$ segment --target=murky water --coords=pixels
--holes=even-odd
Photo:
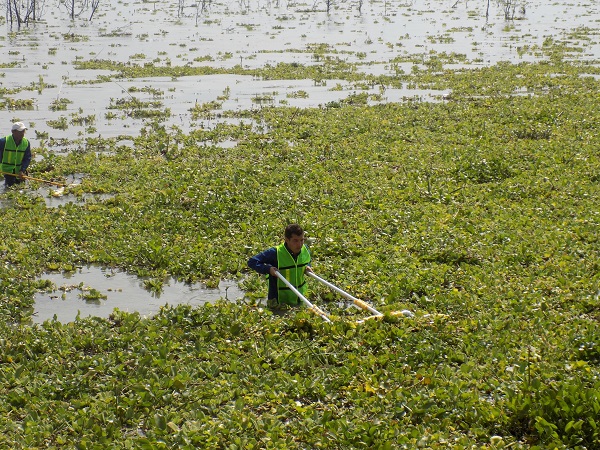
[[[81,184],[83,177],[82,173],[66,177],[65,182],[65,186],[58,186],[50,184],[44,184],[35,190],[31,190],[27,183],[19,185],[16,187],[21,195],[29,195],[42,198],[48,208],[56,208],[71,203],[75,203],[79,204],[100,202],[115,196],[111,194],[99,194],[85,193],[79,196],[66,192],[66,188]],[[12,207],[12,201],[5,199],[0,199],[0,208],[5,208]],[[7,188],[0,184],[0,192],[6,192]],[[0,183],[2,183],[3,178],[0,178]]]
[[[158,312],[161,307],[167,304],[171,305],[186,304],[196,306],[215,302],[220,299],[235,301],[245,296],[235,281],[222,281],[217,289],[210,289],[201,284],[187,284],[171,279],[164,287],[160,294],[155,294],[145,288],[143,280],[133,275],[92,266],[80,269],[72,273],[51,273],[43,275],[41,279],[50,281],[57,287],[54,291],[35,294],[35,311],[31,319],[37,324],[55,318],[62,323],[73,322],[77,316],[82,318],[90,316],[107,317],[117,308],[122,311],[138,312],[143,316],[150,316]],[[92,289],[98,292],[98,296],[90,295]],[[88,298],[106,296],[106,298],[90,299]]]
[[[239,2],[209,3],[202,13],[191,3],[178,12],[178,2],[158,2],[126,1],[102,4],[90,23],[86,13],[72,22],[63,9],[47,4],[41,21],[16,30],[7,23],[1,41],[5,63],[15,62],[16,67],[0,69],[2,87],[17,92],[6,97],[33,101],[33,109],[10,111],[6,121],[19,118],[30,126],[29,137],[38,142],[48,135],[56,139],[75,140],[93,136],[113,137],[124,134],[135,135],[143,125],[143,119],[122,118],[121,111],[108,108],[117,100],[134,96],[143,101],[157,100],[172,111],[166,125],[176,125],[185,130],[204,125],[190,120],[190,109],[197,103],[215,101],[229,91],[222,109],[239,110],[258,107],[251,99],[268,94],[276,105],[283,102],[292,106],[312,107],[345,98],[357,89],[342,81],[343,90],[332,90],[337,80],[318,86],[311,80],[260,80],[249,76],[219,75],[167,78],[121,79],[98,83],[98,75],[110,75],[108,71],[75,69],[74,62],[101,59],[124,63],[231,68],[238,65],[249,69],[280,63],[317,64],[310,46],[327,44],[331,55],[359,64],[364,73],[394,74],[390,61],[397,57],[445,52],[465,55],[470,65],[489,65],[504,60],[515,62],[532,61],[542,57],[536,50],[548,38],[575,41],[567,33],[581,27],[598,29],[600,2],[530,0],[516,10],[514,20],[505,20],[503,7],[493,0],[488,11],[485,0],[407,0],[376,2],[335,2],[329,15],[325,10],[326,2]],[[580,40],[575,43],[584,49],[581,59],[596,59],[600,53],[599,42]],[[405,89],[388,89],[382,101],[395,101],[415,94]],[[50,106],[58,99],[69,100],[65,110],[52,111]],[[62,118],[67,120],[67,129],[53,128],[48,122]],[[305,99],[286,95],[301,90],[309,94]],[[73,116],[93,118],[85,123],[75,121]],[[106,118],[107,111],[117,114],[117,119]],[[426,101],[428,93],[420,93]]]

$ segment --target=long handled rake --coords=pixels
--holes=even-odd
[[[28,176],[25,175],[21,176],[18,174],[9,173],[9,172],[0,171],[0,174],[11,176],[18,178],[21,178],[44,183],[57,186],[64,187],[67,185],[64,183],[55,182],[42,179]]]
[[[298,297],[312,312],[321,317],[325,321],[330,323],[331,321],[325,312],[321,310],[321,309],[314,305],[308,300],[277,270],[276,274],[279,279],[285,283],[287,287],[291,289]]]
[[[329,282],[318,276],[312,272],[307,272],[306,274],[330,288],[352,302],[356,306],[361,309],[368,311],[374,315],[362,319],[357,322],[361,323],[367,320],[375,318],[380,318],[385,315],[374,308],[365,302],[353,296],[347,292]],[[407,310],[403,310],[401,311],[395,311],[390,314],[393,315],[402,315],[406,317],[414,317],[413,313]]]

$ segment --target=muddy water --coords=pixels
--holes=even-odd
[[[485,0],[401,0],[380,2],[334,2],[330,15],[325,12],[325,2],[238,2],[210,3],[202,14],[191,3],[178,13],[177,2],[160,1],[152,2],[130,1],[102,4],[91,21],[86,20],[89,11],[73,21],[57,6],[46,5],[41,21],[18,29],[5,23],[0,42],[5,63],[15,62],[16,66],[0,69],[2,87],[15,92],[6,97],[33,101],[33,109],[9,111],[5,121],[21,119],[31,127],[29,135],[37,146],[46,134],[56,139],[77,140],[92,136],[136,135],[144,120],[122,117],[120,110],[108,109],[117,100],[134,96],[142,101],[159,100],[172,111],[166,125],[175,125],[185,130],[204,126],[191,120],[189,110],[197,103],[215,101],[228,90],[228,98],[223,105],[223,109],[238,110],[256,107],[252,100],[257,96],[272,95],[274,105],[285,103],[292,106],[313,107],[344,98],[357,90],[348,82],[340,82],[343,90],[331,90],[338,82],[334,80],[318,87],[312,80],[260,80],[248,76],[226,75],[196,77],[121,79],[99,82],[98,75],[110,75],[108,71],[75,69],[74,62],[98,59],[125,63],[230,68],[239,65],[247,69],[282,63],[317,64],[309,45],[329,45],[329,55],[359,64],[364,73],[394,74],[390,63],[394,58],[445,52],[465,55],[468,65],[490,65],[502,60],[516,62],[537,60],[544,57],[539,48],[545,39],[568,40],[569,32],[580,27],[598,28],[599,2],[555,1],[535,0],[524,2],[525,8],[516,10],[514,20],[506,20],[501,6],[492,0],[488,11]],[[93,118],[93,123],[84,125],[70,123],[65,130],[53,128],[48,122],[65,116],[70,122],[74,114]],[[584,47],[579,59],[594,59],[600,54],[598,42],[582,40],[576,44]],[[388,89],[382,101],[394,101],[415,95],[409,91]],[[68,99],[66,110],[53,111],[49,108],[56,99]],[[307,92],[308,98],[293,98],[286,95],[301,90]],[[128,90],[146,88],[155,90],[153,94]],[[117,113],[117,119],[106,119],[106,112]],[[419,93],[425,101],[429,93]],[[402,70],[411,70],[411,62]]]
[[[35,294],[35,312],[31,318],[36,324],[55,319],[63,323],[72,322],[78,317],[82,318],[90,316],[107,318],[116,307],[123,312],[138,312],[143,316],[152,316],[164,305],[188,304],[194,306],[215,302],[220,299],[235,301],[243,297],[243,293],[234,281],[222,281],[217,289],[210,289],[201,284],[188,284],[172,280],[165,284],[160,294],[155,294],[145,288],[142,280],[136,276],[117,271],[108,270],[97,267],[80,268],[75,273],[46,273],[41,279],[51,281],[56,288],[51,291]],[[105,298],[88,300],[92,288]]]

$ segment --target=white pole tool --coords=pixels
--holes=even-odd
[[[351,300],[355,306],[368,311],[375,315],[379,315],[383,316],[384,315],[369,305],[365,302],[355,297],[343,290],[322,278],[311,272],[307,272],[307,275],[322,283],[338,293],[349,300]]]
[[[276,274],[278,278],[286,284],[311,311],[318,315],[327,322],[331,322],[326,313],[321,310],[321,309],[314,305],[301,294],[279,271],[277,271]]]
[[[347,299],[352,301],[354,305],[360,308],[368,311],[372,313],[373,315],[359,321],[361,323],[369,319],[375,318],[379,318],[383,317],[383,314],[372,307],[365,302],[353,296],[347,292],[311,272],[307,272],[307,275],[322,283],[338,293]],[[391,313],[391,315],[402,315],[406,317],[414,317],[413,313],[407,310],[403,310],[401,311],[396,311]]]

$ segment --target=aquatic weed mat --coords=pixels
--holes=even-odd
[[[86,173],[85,180],[71,192],[111,193],[112,198],[88,204],[71,203],[49,210],[43,201],[15,191],[2,194],[14,204],[1,210],[4,269],[2,273],[2,389],[8,399],[3,408],[3,439],[10,447],[67,446],[76,439],[82,448],[104,445],[230,446],[264,448],[311,448],[511,446],[515,448],[597,446],[598,382],[598,200],[598,81],[593,67],[561,63],[496,67],[456,75],[452,97],[436,103],[409,102],[374,106],[342,102],[316,109],[266,108],[231,115],[252,120],[184,133],[150,125],[132,144],[106,153],[80,151],[56,160],[48,174]],[[51,321],[33,326],[26,324],[34,292],[44,286],[31,281],[50,267],[68,271],[86,262],[112,266],[161,280],[167,273],[188,280],[213,280],[246,274],[247,305],[226,303],[196,309],[167,307],[154,318],[116,312],[110,320],[87,319],[66,325]],[[282,228],[290,221],[300,222],[308,231],[316,271],[381,310],[411,309],[417,317],[354,325],[343,319],[329,325],[304,310],[279,318],[256,305],[267,289],[260,278],[246,269],[246,258],[266,246],[279,243]],[[336,316],[348,314],[325,291],[313,286],[312,299]],[[237,145],[224,148],[212,144],[227,138]],[[482,79],[501,82],[494,92]],[[446,85],[451,79],[440,74],[435,80]]]

